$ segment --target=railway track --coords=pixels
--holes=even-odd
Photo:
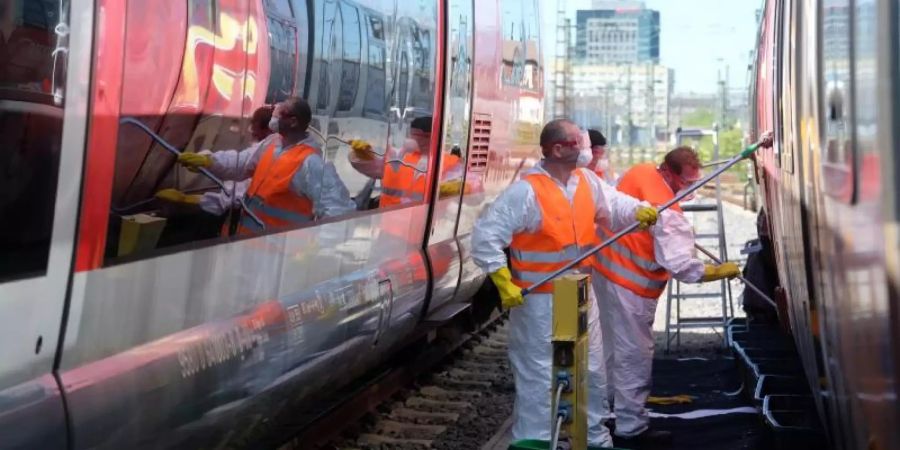
[[[418,358],[406,365],[396,367],[377,377],[312,427],[282,446],[280,450],[318,449],[341,450],[382,450],[461,449],[479,448],[490,439],[512,412],[514,387],[506,352],[506,319],[501,318],[479,332],[461,336],[441,355],[430,355]]]

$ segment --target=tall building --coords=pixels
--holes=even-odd
[[[656,141],[666,141],[669,127],[669,104],[674,82],[673,70],[661,65],[648,63],[644,64],[580,64],[572,67],[572,96],[570,100],[573,120],[580,125],[602,130],[613,145],[652,147]]]
[[[576,14],[576,61],[580,64],[623,64],[658,63],[660,54],[659,36],[660,28],[660,17],[658,11],[647,9],[642,1],[604,1],[594,1],[594,10],[578,10]]]

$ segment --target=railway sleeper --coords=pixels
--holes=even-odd
[[[474,407],[472,403],[464,401],[442,401],[425,398],[418,396],[414,396],[407,399],[405,403],[406,407],[431,412],[457,412],[461,413],[471,411]]]
[[[389,417],[395,420],[415,423],[425,425],[446,425],[454,423],[458,421],[460,416],[458,413],[432,412],[403,407],[393,409],[389,414]]]

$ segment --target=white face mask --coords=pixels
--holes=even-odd
[[[578,157],[576,163],[576,167],[587,167],[593,159],[593,155],[590,149],[580,149]]]
[[[605,172],[607,172],[609,169],[610,164],[608,158],[604,157],[599,160],[598,160],[596,168]]]
[[[272,117],[269,122],[268,125],[269,128],[272,132],[277,133],[279,132],[278,119],[274,117]]]

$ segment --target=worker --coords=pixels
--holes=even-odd
[[[610,164],[607,148],[607,141],[605,137],[600,131],[593,129],[588,129],[588,133],[590,141],[592,155],[592,159],[588,167],[590,169],[602,179],[612,184],[615,179],[615,175]]]
[[[382,157],[376,153],[368,142],[360,139],[350,141],[352,152],[348,155],[352,166],[360,172],[374,179],[381,179],[382,191],[379,204],[381,208],[424,201],[427,181],[427,174],[432,137],[432,116],[424,116],[413,119],[410,125],[409,137],[401,148],[389,148]],[[459,155],[441,152],[441,184],[438,192],[442,195],[458,193],[462,186],[463,168]]]
[[[356,205],[350,198],[349,192],[338,176],[333,165],[324,161],[318,149],[317,140],[306,132],[311,120],[311,109],[306,101],[297,97],[291,97],[276,105],[269,127],[280,135],[280,140],[270,140],[262,151],[256,164],[247,165],[253,168],[252,177],[245,196],[245,204],[263,224],[256,223],[245,210],[238,226],[238,235],[247,235],[267,231],[295,228],[308,224],[317,218],[338,216],[355,211]]]
[[[706,265],[695,257],[692,227],[676,204],[660,216],[659,222],[647,231],[630,233],[596,254],[593,260],[595,270],[600,275],[593,278],[598,297],[600,310],[609,312],[609,324],[603,337],[613,341],[611,346],[606,346],[604,356],[614,399],[615,435],[623,440],[616,445],[650,442],[668,442],[671,438],[671,432],[649,429],[649,416],[644,406],[651,389],[651,373],[654,344],[652,329],[658,299],[671,276],[686,284],[736,277],[741,273],[736,263],[728,262],[718,265]],[[669,152],[660,166],[649,163],[635,165],[620,178],[617,188],[623,193],[657,207],[672,199],[680,192],[701,179],[700,163],[696,152],[689,147],[680,147]],[[611,228],[597,227],[602,241],[609,237]]]
[[[226,190],[206,192],[202,194],[186,194],[176,189],[163,189],[155,194],[158,199],[174,203],[195,204],[208,213],[221,216],[233,207],[238,207],[250,183],[250,178],[261,154],[260,149],[265,148],[270,139],[277,139],[279,135],[273,133],[269,126],[274,108],[268,105],[256,109],[252,115],[249,129],[253,144],[242,150],[222,150],[214,152],[203,150],[199,152],[183,152],[178,157],[177,162],[192,171],[204,168],[222,180]]]
[[[560,118],[545,125],[539,138],[544,159],[536,166],[527,170],[488,207],[476,223],[472,239],[472,256],[475,263],[488,274],[498,289],[503,307],[511,308],[508,352],[516,388],[512,433],[514,439],[549,439],[551,435],[551,304],[552,282],[538,287],[524,299],[520,291],[573,260],[583,251],[597,243],[595,220],[618,228],[637,220],[643,229],[656,222],[656,211],[617,191],[585,168],[592,158],[586,140],[573,122]],[[609,431],[602,422],[603,415],[601,398],[606,396],[597,308],[591,306],[588,321],[589,347],[588,412],[589,441],[592,445],[611,446]],[[587,259],[577,270],[582,272],[591,270]],[[504,251],[507,246],[510,251],[511,272]]]

